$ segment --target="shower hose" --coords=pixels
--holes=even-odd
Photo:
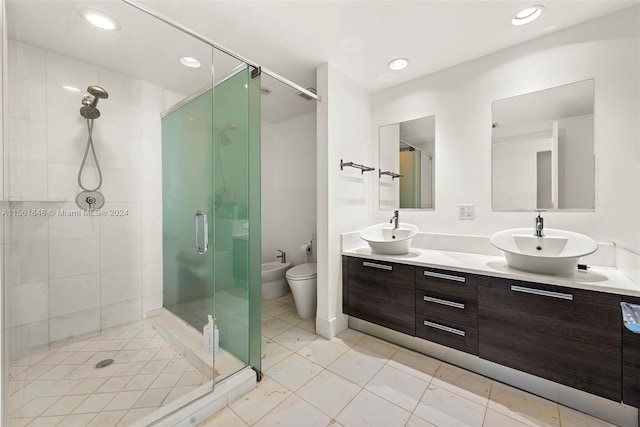
[[[87,143],[84,155],[78,174],[78,183],[81,188],[86,191],[91,192],[95,192],[101,187],[102,183],[102,175],[100,167],[93,142],[92,136],[94,120],[92,119],[87,119],[88,137]],[[82,176],[86,163],[89,151],[90,149],[97,169],[98,175],[98,183],[96,187],[92,189],[85,187],[82,183]]]

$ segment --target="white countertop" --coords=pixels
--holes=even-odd
[[[372,254],[370,247],[366,246],[342,251],[342,255],[418,266],[445,269],[488,276],[555,285],[566,287],[632,296],[640,296],[640,287],[633,282],[620,271],[612,267],[592,267],[587,271],[577,270],[571,275],[545,275],[530,273],[510,268],[503,256],[497,256],[458,252],[411,248],[408,255],[384,255]]]

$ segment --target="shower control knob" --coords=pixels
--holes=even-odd
[[[77,195],[76,200],[76,204],[82,209],[86,210],[90,210],[101,209],[104,205],[105,201],[104,197],[100,192],[96,191],[82,191]]]

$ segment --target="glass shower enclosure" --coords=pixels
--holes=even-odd
[[[260,234],[259,185],[259,136],[259,101],[260,77],[251,66],[239,65],[218,81],[213,89],[205,89],[164,113],[162,121],[163,177],[163,226],[164,306],[200,332],[207,324],[211,315],[214,322],[214,345],[220,348],[213,368],[216,378],[234,372],[235,358],[260,370],[259,337],[259,283],[250,285],[260,273],[250,261],[260,256],[255,250],[259,245]]]
[[[136,421],[176,402],[196,389],[208,394],[216,383],[249,366],[260,373],[260,228],[260,70],[200,39],[123,1],[40,1],[0,0],[3,15],[2,50],[2,164],[0,201],[2,205],[1,286],[2,294],[2,425],[23,425],[59,419],[62,425],[98,423],[117,413],[121,423]],[[96,190],[105,201],[100,209],[87,209],[76,197],[82,192],[81,186]],[[208,351],[202,333],[209,316],[215,319],[220,351]],[[89,13],[101,13],[118,23],[112,31],[95,27],[85,19]],[[199,60],[201,68],[186,68],[178,60],[187,55]],[[91,100],[89,86],[100,86],[109,96]],[[166,394],[150,396],[161,385]],[[95,154],[91,155],[89,130]]]

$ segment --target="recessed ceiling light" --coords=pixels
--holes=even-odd
[[[407,67],[409,60],[405,58],[397,58],[395,59],[394,59],[388,63],[388,68],[392,70],[393,71],[398,71],[403,69]]]
[[[120,26],[116,20],[112,18],[101,12],[96,11],[94,10],[88,9],[84,10],[83,14],[86,20],[93,25],[101,29],[110,31],[115,30],[120,28]]]
[[[67,85],[63,85],[62,88],[68,91],[73,92],[80,92],[82,91],[78,88],[73,86]]]
[[[524,25],[533,21],[539,17],[545,9],[544,6],[538,5],[534,5],[536,6],[531,6],[523,9],[516,14],[512,19],[512,24],[516,26]]]
[[[272,90],[267,87],[261,87],[261,95],[270,95]]]
[[[184,66],[192,68],[198,68],[202,65],[201,64],[198,60],[192,57],[183,57],[179,60]]]

